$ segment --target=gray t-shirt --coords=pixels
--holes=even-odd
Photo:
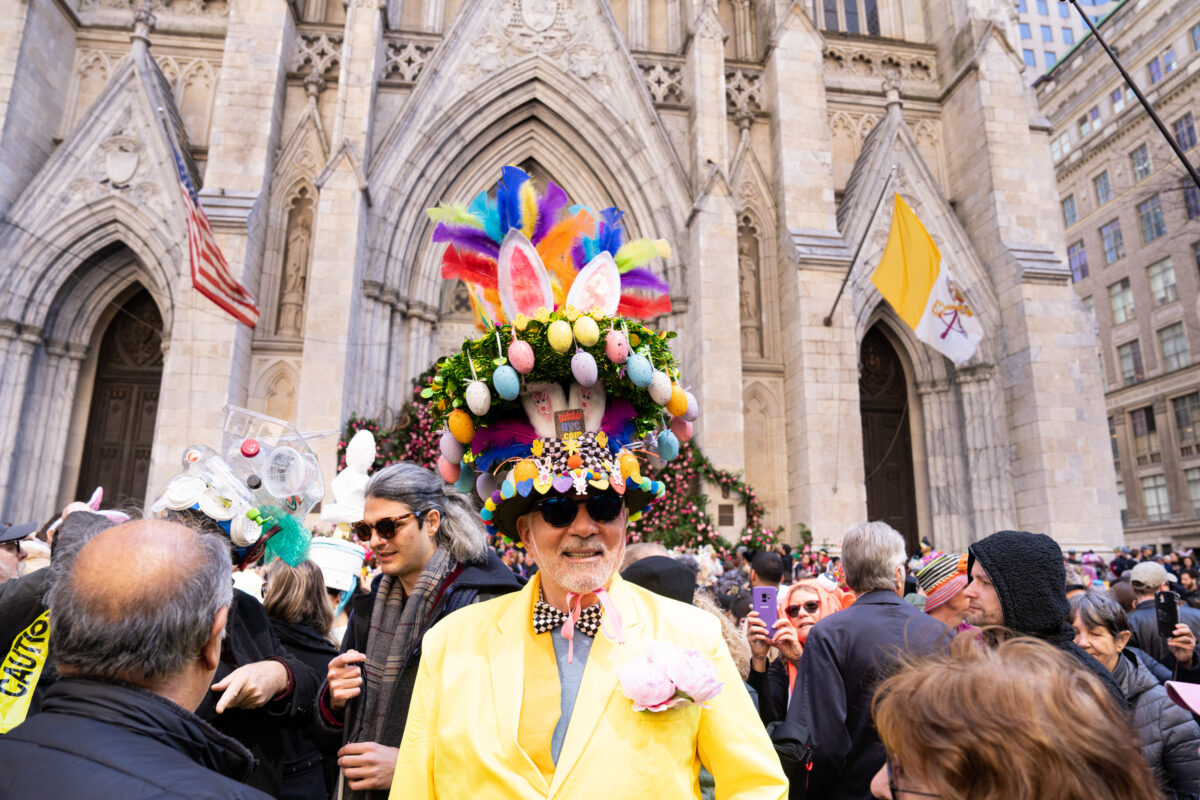
[[[562,634],[560,628],[556,627],[550,631],[555,652],[560,683],[560,716],[553,733],[551,745],[551,755],[555,765],[557,763],[575,705],[593,639],[576,630],[574,637],[574,650],[572,663],[568,663],[568,641]]]

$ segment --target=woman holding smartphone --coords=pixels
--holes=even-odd
[[[748,682],[759,695],[759,712],[764,725],[783,719],[794,687],[798,664],[810,631],[817,621],[843,608],[838,594],[819,578],[800,580],[779,593],[778,618],[770,631],[757,612],[751,611],[747,617],[747,636],[751,649],[751,670]],[[779,650],[780,656],[772,661],[767,660],[772,645]]]

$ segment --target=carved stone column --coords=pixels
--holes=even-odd
[[[960,369],[957,374],[963,405],[963,424],[968,464],[974,538],[982,538],[998,530],[1011,529],[1016,521],[1009,450],[1003,419],[1004,398],[991,367],[980,367],[973,369]]]
[[[627,22],[628,33],[627,38],[628,46],[631,51],[643,51],[648,49],[648,0],[629,0]]]
[[[965,447],[963,443],[962,412],[952,384],[946,381],[936,381],[917,386],[923,411],[932,526],[931,539],[937,548],[949,552],[963,552],[972,539],[972,499],[966,466]]]
[[[14,459],[20,432],[31,410],[26,407],[24,390],[30,374],[30,365],[35,350],[42,342],[42,333],[40,329],[20,329],[10,324],[0,325],[0,362],[3,366],[6,379],[4,396],[0,396],[0,516],[6,519],[11,518],[21,500],[19,496],[20,479],[22,472],[18,459]]]

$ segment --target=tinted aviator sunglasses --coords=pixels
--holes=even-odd
[[[581,499],[564,497],[553,497],[542,500],[535,507],[546,523],[553,527],[567,527],[575,520],[580,505],[586,505],[588,516],[597,523],[606,523],[615,520],[621,512],[623,505],[623,498],[615,493],[605,492],[597,494],[589,494],[585,504]]]
[[[785,610],[788,617],[795,618],[799,616],[802,610],[810,615],[815,614],[820,608],[820,603],[816,601],[809,601],[802,604],[788,606]]]
[[[392,539],[402,525],[410,519],[415,518],[419,525],[422,517],[426,512],[415,513],[411,512],[406,514],[394,517],[381,519],[372,524],[361,521],[354,523],[352,529],[361,541],[368,541],[372,535],[372,531],[385,541]]]

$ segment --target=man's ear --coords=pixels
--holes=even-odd
[[[214,670],[218,667],[220,660],[221,644],[224,630],[228,620],[229,607],[222,607],[218,612],[214,620],[210,636],[203,646],[201,651],[200,658],[207,669]]]
[[[531,533],[531,524],[527,515],[522,515],[516,519],[516,531],[518,536],[518,540],[524,545],[525,551],[530,553],[529,544]]]
[[[435,537],[440,525],[440,512],[436,509],[430,509],[425,516],[425,524],[431,537]]]

